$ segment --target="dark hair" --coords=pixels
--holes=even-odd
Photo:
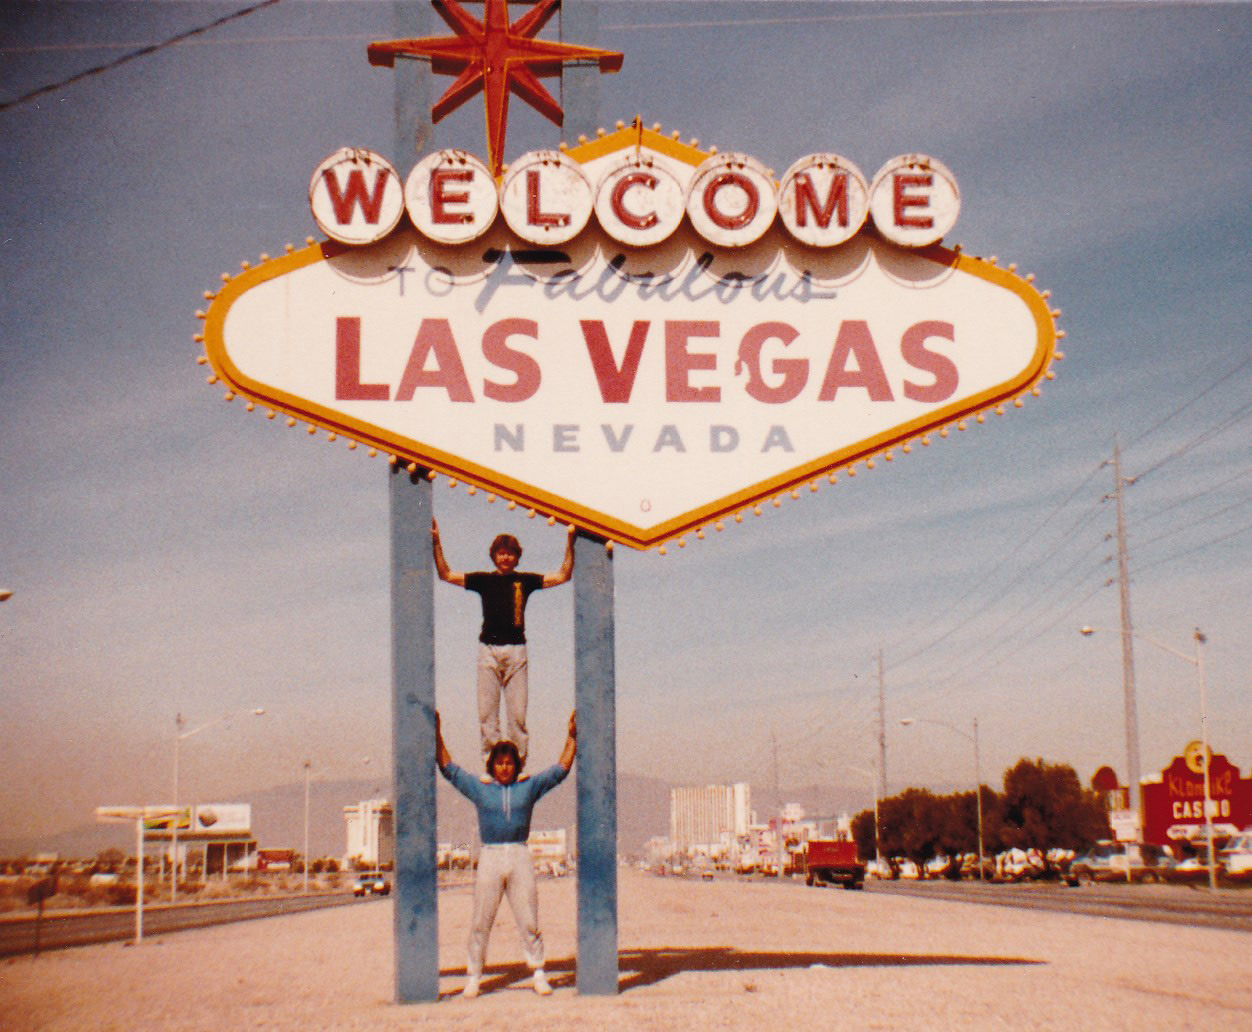
[[[510,534],[500,534],[492,541],[489,551],[489,555],[493,557],[499,551],[506,551],[515,555],[520,559],[522,553],[522,549],[516,537]]]
[[[511,740],[501,740],[493,745],[487,757],[486,764],[486,773],[494,779],[494,768],[496,760],[504,752],[511,754],[515,767],[516,775],[520,775],[524,766],[524,761],[521,757],[518,748]]]

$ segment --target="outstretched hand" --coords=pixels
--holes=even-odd
[[[568,736],[558,762],[561,767],[567,772],[572,768],[577,750],[577,733],[576,710],[570,714],[568,729]]]

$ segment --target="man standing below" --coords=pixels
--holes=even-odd
[[[477,670],[477,689],[481,747],[484,759],[501,738],[514,742],[523,762],[529,752],[526,719],[528,696],[528,666],[524,618],[526,602],[532,592],[569,582],[573,572],[575,527],[569,527],[564,560],[558,572],[543,574],[517,571],[523,549],[514,536],[500,533],[488,549],[495,570],[469,573],[450,571],[444,556],[437,522],[432,521],[432,546],[436,570],[441,580],[480,594],[483,614]],[[505,713],[505,734],[501,735],[499,709],[503,698]]]
[[[461,995],[468,1000],[478,996],[491,929],[502,897],[508,895],[525,959],[533,974],[533,990],[544,997],[552,992],[544,971],[545,949],[538,923],[538,896],[533,863],[527,844],[535,803],[564,780],[575,761],[577,736],[576,715],[571,713],[566,742],[557,764],[527,779],[518,779],[522,768],[515,745],[507,740],[496,743],[487,760],[488,779],[480,780],[454,764],[442,737],[440,717],[436,711],[436,762],[443,777],[476,806],[482,847],[475,876],[472,919],[467,958],[467,980]]]

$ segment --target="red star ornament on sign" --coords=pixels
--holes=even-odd
[[[397,57],[428,58],[435,73],[458,76],[431,110],[435,124],[480,92],[484,93],[489,164],[493,175],[501,175],[507,123],[509,92],[515,93],[557,126],[563,125],[563,109],[538,79],[559,75],[564,64],[573,61],[597,61],[601,72],[617,72],[622,66],[624,54],[595,48],[534,39],[556,10],[560,0],[543,0],[515,22],[508,21],[507,0],[486,0],[483,21],[473,18],[454,0],[433,0],[434,8],[457,35],[371,43],[367,49],[370,64],[392,68]]]

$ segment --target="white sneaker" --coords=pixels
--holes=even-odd
[[[466,999],[472,999],[478,997],[480,993],[480,979],[476,976],[470,976],[466,982],[461,993],[462,997]]]
[[[542,996],[552,995],[553,989],[547,980],[543,969],[535,969],[533,977],[533,987],[535,992]]]

